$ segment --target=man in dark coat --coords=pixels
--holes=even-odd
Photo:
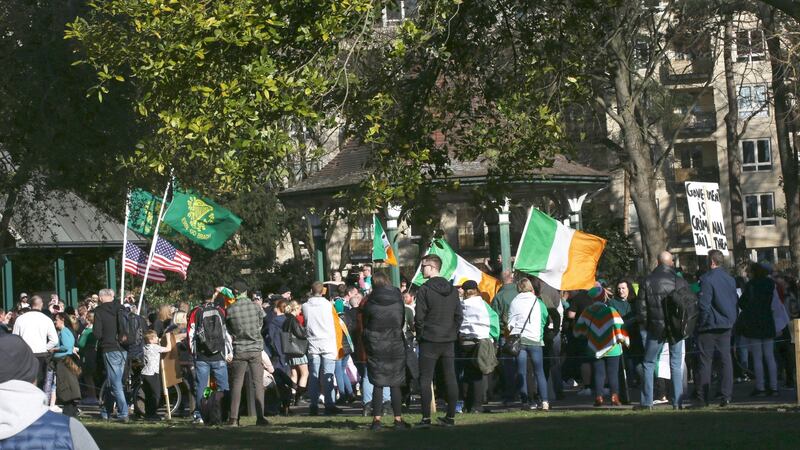
[[[462,309],[457,291],[448,280],[438,275],[442,265],[441,259],[435,255],[426,255],[421,262],[422,275],[427,280],[417,292],[415,312],[415,323],[416,335],[420,348],[420,381],[422,401],[422,420],[419,426],[430,427],[432,392],[431,385],[436,365],[440,359],[447,390],[447,416],[439,419],[446,426],[454,426],[455,409],[458,396],[458,388],[455,374],[454,355],[455,350],[454,346],[463,317]]]
[[[101,418],[106,419],[110,418],[115,401],[117,405],[118,420],[124,423],[128,423],[128,406],[123,385],[123,379],[128,355],[126,350],[120,346],[117,340],[118,330],[117,316],[121,305],[119,301],[114,299],[114,291],[110,289],[102,289],[99,293],[100,304],[95,310],[95,321],[93,327],[93,332],[98,341],[98,348],[102,350],[107,376],[106,382],[111,388],[106,390],[106,398],[103,399],[105,408],[101,408]]]
[[[642,339],[644,343],[645,351],[643,366],[643,377],[640,407],[644,409],[651,409],[653,404],[653,393],[654,375],[656,364],[660,356],[661,350],[666,341],[663,302],[673,291],[682,287],[688,288],[688,283],[675,272],[672,253],[665,251],[658,256],[659,264],[645,280],[644,293],[637,298],[637,320],[642,331]],[[677,409],[681,408],[683,392],[683,371],[682,366],[685,348],[684,340],[669,345],[670,369],[673,392],[673,408]]]
[[[402,395],[401,388],[406,382],[406,349],[403,338],[404,308],[401,294],[398,288],[392,286],[387,276],[382,273],[375,273],[372,278],[372,290],[363,309],[363,336],[367,359],[367,373],[373,388],[372,395],[373,429],[380,428],[383,397],[383,387],[390,387],[391,399],[396,427],[408,428],[402,420]]]
[[[722,397],[720,406],[726,406],[730,403],[733,389],[733,368],[730,345],[731,341],[731,330],[736,322],[738,297],[734,278],[723,269],[724,257],[720,250],[710,250],[708,256],[710,270],[700,278],[701,292],[699,301],[698,330],[699,370],[700,376],[698,393],[703,401],[708,404],[712,364],[715,350],[719,352],[721,364],[720,370],[721,380],[720,388]]]
[[[510,305],[514,298],[517,296],[518,292],[512,271],[507,270],[502,272],[502,277],[503,285],[492,300],[492,308],[497,313],[500,324],[500,330],[508,330],[507,322]],[[516,358],[504,355],[499,358],[502,365],[503,379],[504,388],[503,391],[503,399],[504,405],[508,406],[512,403],[517,389],[515,383],[515,378],[517,373],[516,362]],[[505,333],[500,338],[500,346],[502,347],[505,340]]]

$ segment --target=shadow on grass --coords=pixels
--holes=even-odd
[[[637,414],[629,412],[577,412],[538,414],[513,413],[457,417],[457,427],[393,431],[390,426],[379,432],[368,432],[369,419],[353,418],[321,419],[301,418],[281,418],[268,427],[249,426],[237,428],[197,427],[189,424],[146,426],[131,425],[127,426],[92,423],[87,424],[101,448],[260,448],[277,446],[295,448],[413,448],[417,449],[442,448],[455,449],[580,448],[679,448],[690,446],[696,449],[719,448],[789,448],[796,449],[800,440],[800,414],[792,412],[717,411],[658,412]],[[408,420],[419,419],[414,415]],[[390,424],[388,417],[383,423]]]

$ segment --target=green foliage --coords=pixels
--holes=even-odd
[[[15,213],[18,225],[42,220],[42,211],[39,200],[44,196],[54,196],[53,190],[64,189],[71,190],[107,210],[114,210],[108,199],[123,199],[127,174],[118,170],[117,158],[125,158],[127,150],[132,150],[137,129],[125,101],[128,90],[123,88],[102,104],[86,101],[86,87],[92,83],[95,74],[87,68],[73,66],[75,47],[63,39],[64,25],[82,11],[76,1],[56,2],[21,0],[4,0],[0,5],[0,58],[3,68],[0,72],[0,194],[6,202],[0,229],[0,249],[3,245],[6,222]],[[13,198],[24,185],[28,190],[24,196]]]
[[[81,43],[86,55],[81,61],[95,70],[97,81],[91,92],[101,103],[112,90],[128,84],[136,90],[131,102],[139,117],[138,121],[149,130],[136,146],[135,153],[123,159],[124,166],[135,174],[167,173],[172,169],[187,186],[205,191],[232,192],[249,188],[267,180],[280,184],[292,173],[291,156],[305,148],[305,129],[331,124],[335,116],[328,113],[339,105],[337,86],[347,81],[347,73],[340,55],[340,48],[370,25],[374,13],[372,0],[233,0],[229,1],[193,0],[104,0],[90,3],[90,11],[69,24],[65,37]]]
[[[584,92],[585,80],[580,58],[564,59],[561,54],[573,43],[575,16],[566,6],[568,2],[523,2],[517,1],[467,2],[448,0],[418,1],[418,14],[377,41],[372,50],[363,52],[351,88],[354,99],[346,105],[352,134],[373,148],[370,174],[361,187],[364,193],[352,207],[368,213],[390,202],[401,203],[414,208],[427,196],[443,189],[459,189],[458,181],[439,183],[435,189],[421,188],[427,180],[448,178],[453,161],[481,162],[489,167],[489,187],[483,192],[489,202],[508,192],[510,180],[524,178],[532,169],[549,165],[553,155],[568,148],[562,106]]]
[[[639,256],[637,248],[631,243],[631,237],[624,234],[623,219],[615,217],[594,204],[589,204],[584,207],[582,215],[584,231],[606,239],[607,243],[597,268],[603,276],[609,277],[611,281],[634,274],[636,258]]]
[[[243,219],[242,225],[234,238],[218,250],[211,252],[181,236],[176,236],[173,240],[178,247],[193,257],[186,282],[176,275],[169,275],[166,283],[152,287],[155,295],[167,296],[179,291],[190,299],[199,298],[207,288],[224,285],[229,287],[236,279],[241,279],[257,289],[266,282],[275,261],[276,243],[282,238],[285,227],[278,202],[273,192],[264,185],[250,191],[221,198],[219,202]],[[140,285],[142,279],[137,279]]]

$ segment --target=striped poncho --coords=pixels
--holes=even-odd
[[[606,355],[613,350],[617,344],[629,345],[629,338],[627,333],[624,329],[624,323],[622,318],[615,309],[601,302],[595,302],[583,311],[576,324],[573,331],[576,336],[585,336],[590,350],[596,358],[601,358],[605,356],[614,356],[616,355]]]

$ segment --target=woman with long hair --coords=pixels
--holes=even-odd
[[[86,386],[87,397],[84,403],[91,404],[97,404],[98,400],[96,396],[96,385],[94,379],[96,374],[97,362],[97,340],[93,332],[93,328],[95,317],[94,311],[87,311],[85,318],[86,324],[79,337],[77,345],[80,357],[82,370],[82,374],[81,378]]]
[[[286,354],[289,365],[291,369],[290,378],[293,384],[295,406],[298,404],[303,394],[306,390],[309,373],[308,366],[308,359],[307,355],[294,355]],[[307,338],[307,334],[304,327],[297,318],[301,313],[301,305],[296,301],[292,299],[286,306],[284,311],[286,318],[283,324],[283,331],[291,333],[297,338],[302,340]]]
[[[78,380],[81,370],[74,357],[74,348],[76,344],[77,325],[71,315],[61,312],[54,315],[55,326],[59,334],[59,346],[50,351],[54,352],[53,356],[56,366],[56,375],[57,379],[56,390],[56,398],[63,406],[63,414],[72,417],[78,417],[77,403],[81,398],[80,386]]]
[[[768,276],[768,272],[761,264],[753,263],[750,268],[751,279],[744,286],[738,305],[741,310],[737,325],[752,355],[755,378],[755,389],[750,395],[755,396],[772,396],[778,394],[777,377],[777,366],[774,354],[774,343],[777,332],[772,310],[773,298],[777,296],[776,283]],[[765,375],[765,365],[767,370],[768,384]]]
[[[545,375],[543,354],[544,344],[544,329],[547,323],[548,315],[547,307],[538,295],[531,280],[524,278],[517,283],[518,294],[511,302],[507,319],[509,336],[519,336],[520,342],[520,351],[517,357],[517,386],[524,409],[534,410],[536,409],[549,410],[549,400],[547,379]],[[528,358],[531,359],[534,374],[541,402],[538,406],[528,389],[527,376]]]
[[[375,273],[372,277],[372,290],[363,309],[363,336],[367,359],[367,375],[373,387],[372,400],[373,423],[370,429],[375,430],[382,428],[381,417],[384,387],[389,387],[395,428],[404,429],[411,427],[402,419],[402,396],[401,387],[406,384],[406,349],[403,338],[403,327],[405,319],[405,309],[400,290],[392,285],[385,273]]]

